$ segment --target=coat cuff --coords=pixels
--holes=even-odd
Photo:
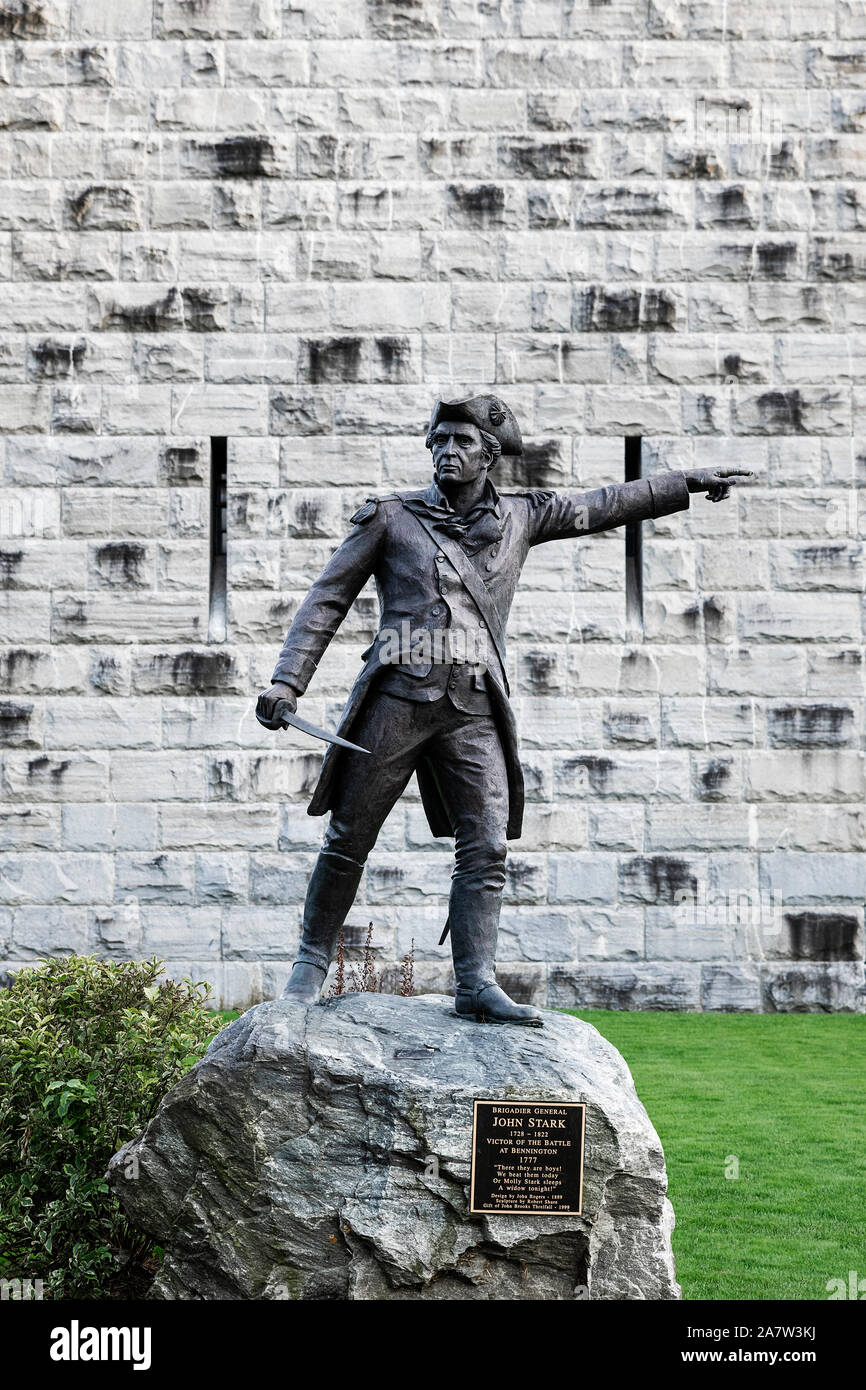
[[[288,664],[278,661],[271,678],[273,683],[281,683],[290,686],[298,696],[304,694],[309,678],[301,671]]]
[[[690,508],[690,495],[685,476],[680,470],[653,475],[647,479],[653,500],[653,516],[659,517]]]

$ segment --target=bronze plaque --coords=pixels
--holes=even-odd
[[[470,1213],[549,1214],[581,1215],[586,1104],[555,1101],[508,1101],[474,1100],[470,1206]]]

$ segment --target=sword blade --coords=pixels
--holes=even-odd
[[[352,751],[366,753],[370,751],[333,733],[322,729],[296,715],[284,711],[282,715],[283,726],[292,726],[316,738]]]

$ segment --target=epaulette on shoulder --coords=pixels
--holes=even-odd
[[[371,520],[375,514],[378,506],[382,503],[393,499],[397,494],[390,494],[383,497],[379,497],[371,496],[366,498],[364,504],[350,517],[350,524],[365,524]]]
[[[364,524],[370,520],[375,514],[378,504],[378,498],[374,497],[368,497],[360,508],[350,517],[350,524]]]

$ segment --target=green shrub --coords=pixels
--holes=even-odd
[[[104,1297],[130,1288],[153,1253],[149,1240],[129,1227],[104,1177],[110,1157],[151,1120],[162,1098],[204,1051],[223,1021],[204,1007],[210,987],[162,979],[162,962],[118,962],[83,956],[49,960],[18,972],[10,989],[0,992],[0,1276],[42,1280],[46,1298]]]

